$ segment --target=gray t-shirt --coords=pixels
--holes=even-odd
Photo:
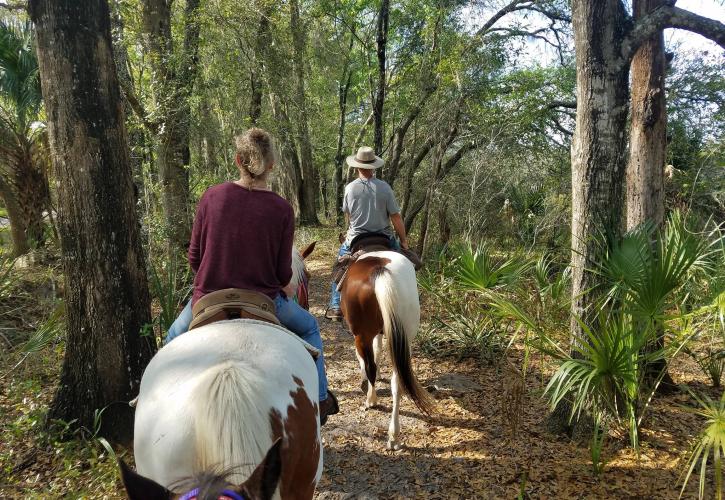
[[[350,243],[355,236],[368,232],[381,232],[393,237],[394,233],[390,225],[389,216],[400,212],[393,190],[386,182],[373,177],[365,180],[359,178],[353,181],[346,186],[343,200],[342,211],[349,214],[350,225],[347,234],[346,243]]]

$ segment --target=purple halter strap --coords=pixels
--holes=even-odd
[[[246,500],[245,497],[236,492],[226,489],[220,491],[219,500]],[[199,493],[199,487],[192,490],[179,497],[179,500],[192,500],[196,499]]]

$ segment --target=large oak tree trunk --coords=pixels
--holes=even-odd
[[[623,191],[625,170],[626,122],[628,107],[628,66],[621,61],[621,44],[625,35],[627,15],[620,0],[574,0],[572,6],[572,20],[574,32],[577,78],[577,104],[576,127],[571,148],[572,181],[572,315],[579,318],[586,324],[592,324],[601,278],[593,271],[604,254],[600,243],[602,233],[616,240],[622,233]],[[569,410],[560,404],[551,417],[549,423],[550,429],[556,432],[571,431],[568,426]],[[571,323],[571,342],[580,342],[583,337],[582,329],[573,316]]]
[[[571,149],[572,177],[572,300],[572,313],[589,324],[600,281],[598,276],[592,271],[602,256],[601,249],[596,240],[603,232],[614,238],[621,236],[624,178],[625,170],[626,124],[628,100],[628,66],[621,62],[620,49],[625,29],[626,15],[620,0],[574,0],[573,5],[573,19],[577,73],[577,104],[576,127]],[[578,323],[572,319],[571,332],[573,341],[580,338],[582,333]]]
[[[133,429],[133,412],[126,402],[136,396],[141,376],[155,349],[153,338],[141,336],[141,328],[150,322],[149,294],[134,202],[129,154],[119,87],[112,54],[108,5],[104,0],[31,0],[29,10],[37,31],[37,46],[42,88],[47,110],[52,160],[60,186],[58,195],[60,232],[66,290],[67,343],[59,388],[48,416],[92,429],[96,412],[102,411],[101,434],[116,441],[130,442]]]

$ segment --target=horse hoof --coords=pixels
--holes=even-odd
[[[393,451],[399,451],[403,448],[400,442],[392,440],[388,440],[387,447],[388,450]]]

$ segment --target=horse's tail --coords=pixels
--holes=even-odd
[[[383,332],[387,338],[392,364],[404,391],[422,412],[430,414],[434,407],[433,401],[429,393],[422,387],[413,371],[411,360],[410,343],[415,336],[419,325],[420,310],[415,273],[411,264],[409,271],[405,266],[396,266],[392,269],[385,267],[381,267],[373,273],[374,288],[383,319]]]
[[[194,389],[194,396],[191,400],[195,407],[193,411],[194,422],[196,462],[197,471],[207,471],[216,468],[232,472],[230,479],[232,483],[239,484],[245,480],[253,470],[255,465],[263,458],[270,443],[261,441],[270,435],[269,416],[253,402],[263,400],[263,395],[259,394],[259,384],[254,384],[260,375],[249,365],[238,359],[229,359],[212,366],[200,375],[200,380]]]

